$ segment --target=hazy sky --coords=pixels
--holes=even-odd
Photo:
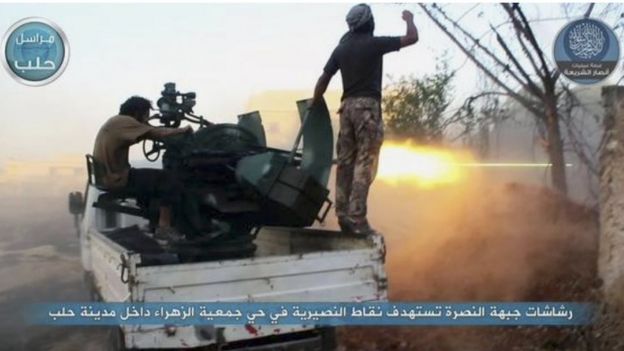
[[[196,112],[214,121],[234,121],[237,114],[243,112],[251,96],[269,90],[299,90],[312,88],[330,53],[346,29],[344,16],[352,4],[67,4],[0,4],[0,36],[4,34],[11,25],[24,17],[41,16],[56,22],[68,35],[71,52],[69,65],[63,75],[53,83],[43,87],[28,87],[15,82],[5,70],[0,71],[0,116],[3,124],[0,130],[0,164],[9,159],[42,159],[58,153],[81,154],[91,152],[93,139],[100,125],[117,112],[119,104],[130,95],[139,94],[156,100],[164,82],[175,81],[181,91],[192,90],[198,93]],[[447,51],[451,68],[462,67],[457,76],[455,92],[459,101],[474,88],[477,75],[474,66],[470,63],[463,65],[465,58],[414,4],[373,4],[377,35],[401,35],[406,29],[400,13],[405,8],[414,10],[421,41],[413,47],[387,55],[384,63],[385,73],[396,77],[407,74],[422,75],[434,71],[436,57]],[[551,41],[566,20],[548,20],[562,16],[562,5],[525,4],[525,8],[532,16],[546,20],[535,24],[550,56]],[[477,33],[485,32],[490,23],[497,24],[502,20],[486,15],[478,16],[479,9],[469,3],[447,7],[456,17],[471,9],[465,18],[466,24]],[[329,89],[340,90],[341,82],[337,74]]]

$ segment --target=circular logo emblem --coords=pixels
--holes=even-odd
[[[559,33],[554,43],[554,55],[555,61],[561,73],[569,79],[580,84],[592,84],[600,82],[609,76],[614,70],[620,58],[620,50],[618,41],[613,30],[599,20],[586,18],[577,20],[567,24]]]
[[[69,48],[67,39],[63,31],[55,23],[43,18],[30,17],[20,20],[9,29],[3,40],[2,45],[4,51],[3,64],[11,76],[19,82],[31,86],[39,86],[47,84],[53,81],[61,75],[66,67],[69,59]]]

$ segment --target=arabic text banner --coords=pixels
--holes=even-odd
[[[212,302],[210,303],[63,303],[35,304],[26,309],[24,318],[28,323],[50,325],[244,325],[250,324],[263,325],[312,325],[335,326],[358,325],[404,325],[454,326],[541,325],[564,326],[584,325],[591,322],[591,304],[552,302],[491,303],[394,303],[390,302],[358,303],[224,303]]]

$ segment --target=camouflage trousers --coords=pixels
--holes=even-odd
[[[380,104],[377,99],[366,97],[355,97],[344,99],[339,110],[340,118],[340,130],[337,143],[337,155],[336,192],[335,207],[337,218],[350,220],[356,224],[366,221],[367,207],[367,199],[370,187],[376,175],[380,148],[383,142],[384,135]]]

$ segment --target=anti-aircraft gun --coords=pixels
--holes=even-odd
[[[155,227],[159,204],[159,198],[140,199],[128,193],[106,191],[98,185],[97,162],[91,158],[88,163],[89,179],[84,196],[79,193],[70,194],[70,212],[76,216],[81,257],[86,285],[95,301],[112,302],[277,302],[285,301],[324,302],[386,301],[387,297],[387,280],[384,266],[385,246],[380,235],[362,236],[319,228],[305,228],[317,220],[323,220],[331,206],[326,188],[333,154],[333,140],[329,114],[324,102],[308,110],[308,101],[297,101],[302,126],[291,150],[272,149],[267,144],[259,113],[253,112],[238,116],[237,123],[212,124],[193,112],[196,94],[178,92],[173,83],[168,83],[157,103],[159,110],[150,123],[172,127],[191,122],[198,127],[192,135],[179,135],[155,144],[144,143],[145,156],[153,160],[162,156],[162,166],[177,175],[183,184],[183,203],[175,209],[174,224],[188,239],[165,249],[151,238],[149,227]],[[335,347],[333,329],[307,323],[296,325],[140,325],[126,324],[111,328],[110,347],[115,350],[156,349],[274,350],[281,349],[331,350]]]
[[[176,135],[161,142],[143,141],[143,153],[148,160],[155,161],[162,155],[162,167],[173,173],[184,185],[181,205],[174,209],[174,226],[188,238],[174,245],[172,250],[184,260],[246,256],[253,254],[255,247],[253,240],[259,229],[265,226],[308,227],[316,220],[323,221],[331,206],[327,186],[333,152],[333,136],[328,109],[324,101],[308,109],[308,100],[297,101],[297,105],[302,124],[292,149],[286,150],[268,147],[259,111],[238,115],[238,124],[226,123],[214,124],[193,113],[196,94],[178,92],[174,83],[167,83],[157,102],[158,113],[150,118],[152,125],[178,127],[185,121],[198,127],[192,135]],[[155,227],[159,198],[138,199],[142,216],[150,220],[151,225]],[[136,207],[115,204],[108,208],[115,211],[137,214]],[[112,205],[99,200],[97,206]],[[303,138],[303,148],[298,147]]]

